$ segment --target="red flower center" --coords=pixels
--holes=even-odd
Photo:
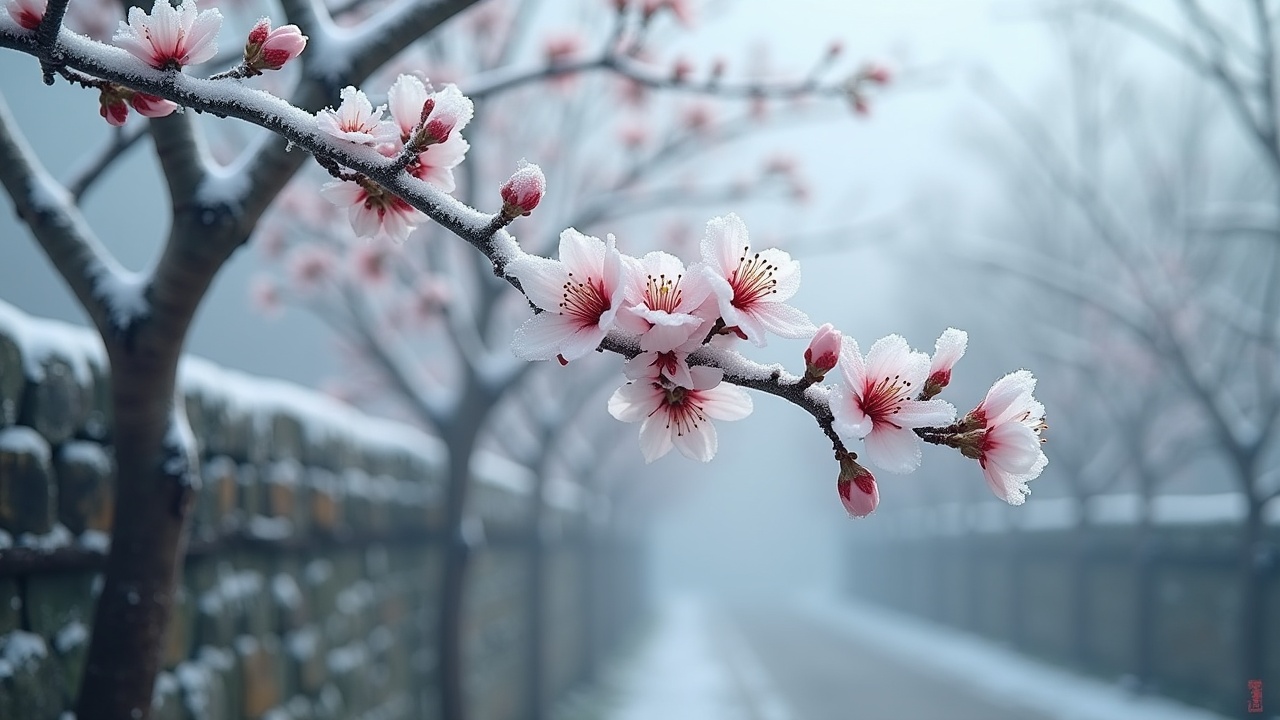
[[[890,418],[899,412],[902,404],[911,390],[911,382],[901,379],[899,374],[876,381],[868,380],[863,394],[862,405],[862,411],[872,418],[873,423],[886,423],[898,427]]]
[[[749,247],[744,247],[740,259],[738,268],[733,271],[728,279],[734,291],[733,306],[740,309],[746,308],[774,292],[777,282],[773,275],[777,268],[761,257],[760,253],[749,255]]]
[[[568,281],[564,284],[562,300],[559,307],[561,314],[572,316],[585,326],[598,324],[601,316],[610,308],[610,300],[606,292],[603,281],[588,277],[585,282],[576,280],[570,271]]]

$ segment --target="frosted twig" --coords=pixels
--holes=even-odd
[[[149,124],[144,123],[131,129],[118,128],[113,132],[111,141],[86,167],[69,180],[66,187],[78,205],[88,191],[114,163],[149,133]]]

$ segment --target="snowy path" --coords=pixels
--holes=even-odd
[[[611,720],[1079,720],[1222,720],[1220,716],[1167,701],[1133,698],[1114,687],[1032,661],[971,636],[924,623],[875,607],[812,597],[800,602],[759,605],[723,605],[687,596],[664,603],[656,631],[624,674]]]

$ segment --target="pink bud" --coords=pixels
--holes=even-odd
[[[829,44],[827,52],[830,58],[834,58],[840,56],[843,52],[844,48],[844,44],[842,40],[836,39]]]
[[[425,123],[433,111],[435,106],[435,102],[433,98],[428,97],[424,102],[421,110],[419,122]]]
[[[262,17],[256,23],[248,35],[247,43],[261,47],[266,40],[271,30],[271,24],[268,18]]]
[[[545,192],[546,182],[544,174],[537,165],[522,161],[517,170],[502,186],[500,191],[504,206],[503,215],[512,218],[523,215],[529,215],[539,204]]]
[[[17,24],[27,30],[36,30],[39,26],[47,8],[47,0],[9,0],[6,6],[8,13]]]
[[[111,89],[103,88],[100,94],[100,114],[110,125],[119,127],[124,125],[128,117],[128,106],[121,95]]]
[[[278,70],[291,60],[299,56],[306,46],[307,38],[296,25],[289,24],[272,30],[268,18],[262,18],[255,25],[249,34],[245,50],[245,63],[256,70]]]
[[[132,96],[129,102],[136,111],[144,117],[153,118],[165,117],[173,113],[179,107],[176,103],[154,95],[138,92]]]
[[[840,459],[841,470],[837,484],[839,494],[843,505],[851,517],[865,517],[873,512],[878,505],[879,499],[878,489],[872,474],[854,460],[851,453],[843,455]]]
[[[804,354],[806,365],[806,376],[819,380],[835,367],[839,358],[842,341],[842,334],[829,323],[820,327],[812,339]]]

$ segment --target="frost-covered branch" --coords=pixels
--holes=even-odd
[[[141,299],[142,284],[121,267],[96,237],[77,208],[74,197],[48,173],[20,133],[4,99],[0,95],[0,179],[14,203],[18,214],[27,224],[51,262],[86,310],[94,324],[106,338],[126,328]]]

